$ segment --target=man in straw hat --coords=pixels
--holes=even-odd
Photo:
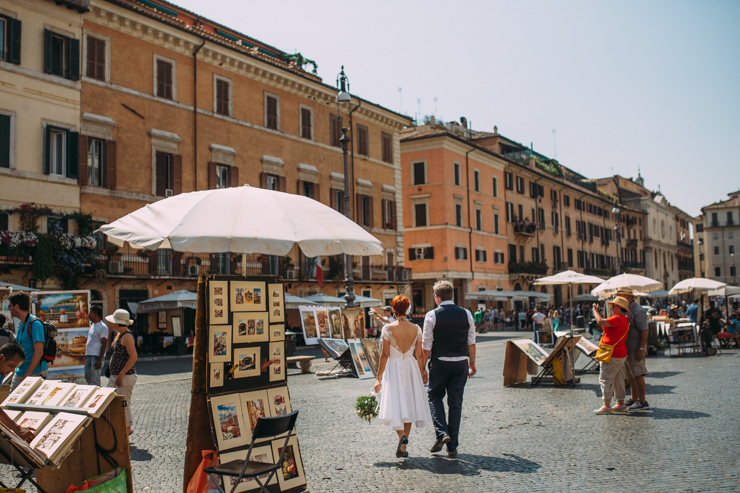
[[[626,341],[628,353],[625,369],[626,376],[630,383],[631,398],[625,402],[630,411],[642,411],[650,409],[645,394],[645,384],[644,375],[648,374],[645,363],[648,334],[647,316],[644,310],[634,299],[634,292],[630,287],[618,289],[616,295],[625,298],[629,303],[629,330]]]

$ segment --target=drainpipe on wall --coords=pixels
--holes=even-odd
[[[193,135],[194,157],[194,183],[193,187],[194,191],[198,191],[197,177],[198,179],[198,144],[197,121],[197,54],[207,41],[204,39],[201,45],[197,47],[192,54],[193,58],[193,68],[194,90],[194,128]],[[200,18],[196,20],[196,25],[200,22]]]
[[[470,290],[473,291],[472,284],[472,280],[474,280],[473,258],[472,237],[472,232],[473,232],[471,220],[472,214],[471,215],[470,198],[470,188],[469,184],[470,180],[469,169],[469,154],[475,150],[474,146],[465,154],[466,170],[466,186],[467,196],[468,212],[469,234],[469,256],[471,275],[471,285]]]

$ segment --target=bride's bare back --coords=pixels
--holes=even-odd
[[[395,341],[398,350],[402,353],[406,353],[414,344],[419,329],[418,325],[412,323],[404,320],[399,320],[392,323],[387,326]],[[416,344],[420,345],[421,340],[417,340]]]

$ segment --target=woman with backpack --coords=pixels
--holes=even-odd
[[[117,309],[114,313],[105,318],[111,325],[110,329],[117,332],[111,347],[112,356],[109,365],[109,387],[115,388],[117,394],[123,396],[127,403],[125,410],[128,435],[133,433],[132,423],[131,402],[133,389],[137,379],[135,364],[138,358],[134,337],[128,327],[134,322],[130,318],[128,311],[124,309]]]

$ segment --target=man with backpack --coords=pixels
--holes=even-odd
[[[48,366],[44,357],[45,329],[42,321],[30,313],[30,298],[26,292],[19,292],[11,295],[8,300],[8,308],[12,316],[22,321],[16,331],[16,340],[23,348],[26,354],[32,357],[26,357],[22,365],[16,368],[11,383],[11,392],[28,376],[40,376],[47,379],[48,373]]]

